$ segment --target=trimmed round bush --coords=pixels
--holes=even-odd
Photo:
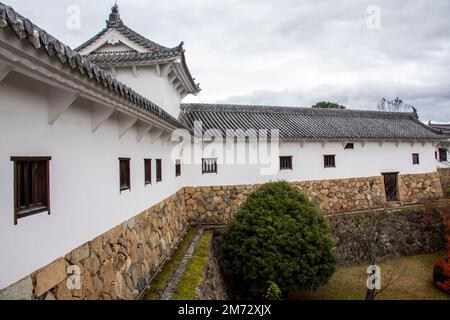
[[[224,267],[230,275],[234,289],[242,298],[255,299],[264,298],[265,294],[269,288],[267,283],[275,283],[280,289],[283,295],[303,291],[313,290],[326,283],[335,271],[336,262],[330,230],[322,213],[313,202],[287,182],[266,183],[249,196],[225,231],[221,247],[221,253]]]

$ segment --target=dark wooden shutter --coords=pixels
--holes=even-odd
[[[151,159],[144,159],[144,163],[145,179],[145,185],[153,183],[152,182],[151,167],[152,161]]]
[[[439,148],[439,161],[444,162],[448,161],[447,160],[447,149],[441,148]]]
[[[157,159],[156,162],[156,173],[157,177],[156,178],[157,182],[161,182],[162,180],[162,161],[161,159]]]
[[[131,186],[130,183],[130,159],[128,158],[119,158],[120,170],[120,191],[129,190]]]
[[[335,155],[324,155],[324,167],[326,168],[330,168],[335,167]]]
[[[14,163],[14,224],[17,224],[17,219],[34,214],[46,211],[50,214],[50,174],[49,165],[50,157],[11,157],[11,159]]]

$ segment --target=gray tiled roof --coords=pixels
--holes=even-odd
[[[413,141],[420,140],[424,141],[441,140],[443,137],[418,120],[415,113],[401,113],[353,110],[320,109],[291,107],[208,104],[183,104],[179,120],[191,129],[196,121],[203,121],[203,130],[212,129],[220,129],[223,133],[227,129],[268,129],[279,129],[281,140],[402,140]]]
[[[106,73],[96,65],[88,61],[68,46],[64,44],[37,26],[27,19],[15,12],[14,9],[0,2],[0,29],[4,32],[14,32],[19,40],[28,41],[37,50],[44,50],[48,56],[53,57],[52,61],[56,64],[66,64],[70,66],[73,72],[79,73],[87,81],[95,82],[103,87],[106,94],[113,95],[124,98],[129,102],[133,104],[136,109],[156,116],[162,121],[170,124],[176,127],[182,127],[182,124],[168,113],[152,102],[137,93],[130,88]]]
[[[442,132],[442,134],[447,135],[445,136],[450,136],[450,124],[434,124],[430,121],[428,125],[435,130]]]
[[[180,52],[182,45],[172,48],[168,48],[158,44],[140,35],[122,23],[120,25],[114,26],[108,26],[101,31],[90,39],[75,49],[76,51],[80,51],[84,49],[92,44],[99,39],[108,31],[113,28],[123,35],[131,41],[146,49],[150,52],[156,54],[164,55],[177,54]]]
[[[120,51],[116,52],[94,53],[86,56],[87,59],[101,67],[119,66],[122,64],[126,64],[130,62],[147,62],[166,59],[176,57],[180,55],[180,51],[158,52],[145,52],[141,53],[133,51]]]

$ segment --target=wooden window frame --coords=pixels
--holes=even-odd
[[[156,182],[158,183],[162,182],[162,159],[156,159]]]
[[[44,212],[47,212],[49,216],[51,213],[51,200],[50,196],[51,192],[50,187],[50,165],[51,157],[20,157],[14,156],[10,158],[13,163],[14,191],[14,225],[18,225],[18,219],[37,214]],[[45,178],[45,181],[41,182],[43,188],[45,203],[42,205],[36,206],[38,205],[33,204],[28,207],[24,209],[19,207],[20,195],[19,189],[20,187],[20,183],[18,165],[19,162],[45,162],[44,167],[44,172],[41,172],[41,178]]]
[[[176,177],[180,177],[181,175],[181,162],[180,160],[176,160],[175,163],[175,175]]]
[[[323,156],[324,160],[324,168],[336,168],[336,155],[325,155]],[[327,159],[332,159],[331,161],[327,161]]]
[[[279,157],[280,161],[280,171],[285,170],[293,170],[293,156],[281,156]]]
[[[127,190],[131,191],[131,178],[130,174],[131,160],[130,158],[125,158],[121,157],[120,159],[119,157],[119,182],[120,192],[127,191]],[[127,162],[128,166],[127,164],[126,176],[124,177],[127,183],[126,185],[124,184],[122,184],[122,171],[121,164],[123,161]]]
[[[202,174],[217,174],[218,172],[217,158],[202,158]],[[206,165],[206,161],[212,161],[212,164]],[[207,169],[207,167],[210,168],[211,166],[211,169]]]
[[[420,165],[420,158],[419,153],[412,153],[412,164],[415,165]]]
[[[153,159],[147,158],[145,159],[144,160],[144,180],[145,186],[152,184],[152,160]]]
[[[438,157],[440,162],[446,162],[448,161],[448,157],[447,152],[448,154],[448,149],[444,148],[439,148],[438,151]],[[446,154],[445,155],[445,156],[442,155]]]

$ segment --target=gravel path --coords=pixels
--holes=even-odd
[[[161,296],[160,300],[168,300],[172,297],[174,289],[175,289],[181,279],[181,277],[186,268],[187,262],[192,256],[197,243],[204,231],[201,227],[192,240],[182,259],[178,265],[175,271]]]

